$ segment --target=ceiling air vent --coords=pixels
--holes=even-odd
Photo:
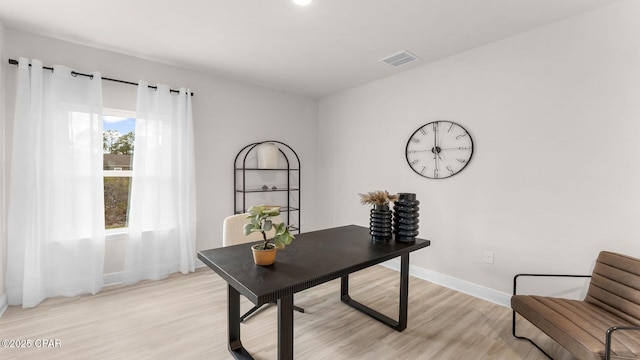
[[[419,59],[418,57],[412,54],[404,50],[402,51],[384,58],[380,61],[394,67],[398,67],[405,64],[415,61]]]

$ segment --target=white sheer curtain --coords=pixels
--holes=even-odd
[[[141,81],[138,86],[135,136],[131,193],[128,222],[128,233],[123,278],[123,282],[130,284],[143,279],[162,279],[173,273],[180,271],[184,274],[195,270],[195,190],[192,115],[190,91],[182,88],[178,94],[172,93],[166,85],[158,85],[156,90],[149,88],[147,82]]]
[[[33,60],[29,69],[28,59],[20,58],[17,76],[16,104],[13,131],[10,190],[9,196],[6,288],[9,304],[32,308],[46,298],[60,295],[67,296],[98,292],[103,285],[104,239],[104,217],[102,163],[102,95],[100,74],[96,72],[92,78],[72,76],[70,68],[55,66],[53,71],[43,69],[41,61]]]

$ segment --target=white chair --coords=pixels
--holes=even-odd
[[[253,233],[247,236],[244,235],[243,230],[244,225],[249,223],[246,212],[245,214],[239,214],[230,216],[224,219],[223,228],[223,247],[251,242],[254,242],[263,240],[262,234],[258,232]],[[242,322],[262,307],[260,306],[255,306],[246,313],[240,317],[240,322]],[[271,218],[274,223],[281,223],[282,221],[279,215]],[[267,233],[267,238],[272,237],[275,233],[275,229],[273,229]],[[304,309],[301,308],[294,305],[294,309],[304,314]]]
[[[244,235],[243,230],[244,225],[248,223],[247,214],[236,214],[228,217],[224,219],[223,228],[223,245],[224,247],[263,240],[262,234],[258,232],[255,232],[247,236]],[[283,221],[277,216],[271,218],[273,221],[278,223]],[[267,237],[274,236],[275,230],[273,229],[267,233]]]

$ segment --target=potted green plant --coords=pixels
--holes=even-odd
[[[245,224],[243,230],[245,237],[255,232],[260,232],[263,238],[263,242],[252,246],[254,260],[257,265],[270,265],[274,263],[277,249],[282,249],[287,245],[291,244],[292,240],[294,239],[294,235],[290,233],[288,226],[283,223],[275,224],[271,218],[279,215],[280,211],[279,207],[271,207],[264,205],[257,205],[249,208],[247,218],[250,219],[250,223]],[[276,230],[272,238],[267,238],[267,233]]]

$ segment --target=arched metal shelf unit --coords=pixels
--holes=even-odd
[[[265,205],[279,206],[283,220],[291,227],[292,231],[300,232],[301,173],[300,160],[296,152],[284,142],[270,140],[249,144],[242,148],[237,154],[234,161],[234,214],[245,213],[251,206],[264,203],[266,195],[270,195],[277,203]],[[278,167],[266,169],[258,167],[257,158],[257,150],[260,144],[273,143],[278,149]],[[287,182],[284,186],[279,182]]]

